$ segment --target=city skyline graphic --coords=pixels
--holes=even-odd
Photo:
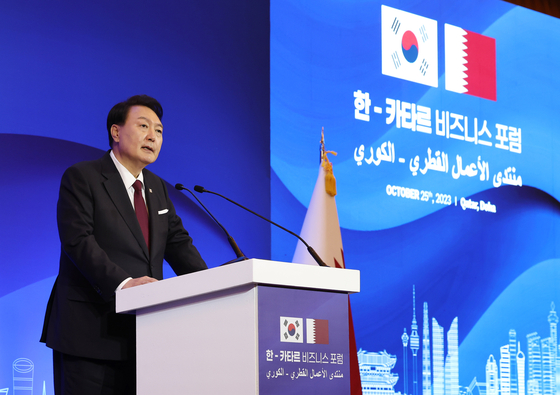
[[[10,392],[10,387],[0,388],[0,395],[7,395],[11,394],[16,395],[34,395],[34,378],[35,364],[29,358],[18,358],[12,362],[12,391]],[[42,395],[46,395],[46,381],[42,381]]]
[[[389,353],[385,350],[378,352],[358,351],[363,395],[547,395],[560,394],[560,356],[557,331],[558,317],[555,304],[552,300],[547,318],[549,330],[548,336],[544,337],[533,331],[525,336],[518,336],[516,329],[512,328],[504,335],[505,343],[497,349],[488,350],[487,360],[481,364],[482,376],[459,380],[459,316],[453,319],[447,331],[438,322],[436,317],[429,317],[428,301],[422,303],[422,330],[420,338],[416,306],[416,290],[413,284],[412,291],[412,319],[400,336],[402,343],[402,352]]]

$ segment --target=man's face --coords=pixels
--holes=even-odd
[[[162,143],[162,139],[163,127],[159,118],[154,111],[147,107],[143,106],[134,106],[130,108],[125,124],[121,126],[113,125],[111,130],[114,142],[113,145],[113,150],[117,158],[133,175],[137,176],[144,167],[152,163],[157,159]]]

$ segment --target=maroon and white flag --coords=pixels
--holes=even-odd
[[[307,318],[306,321],[306,339],[307,343],[314,344],[329,344],[329,335],[328,320],[322,319],[311,319]]]
[[[469,31],[449,24],[445,24],[445,86],[447,90],[470,95],[495,101],[497,100],[496,77],[496,39]]]
[[[300,234],[315,250],[328,266],[339,268],[345,268],[342,240],[335,199],[336,191],[336,181],[333,173],[332,164],[327,157],[327,153],[337,154],[324,149],[324,131],[322,131],[321,146],[321,163],[319,169],[319,173]],[[357,356],[357,351],[349,297],[348,300],[348,311],[350,366],[351,395],[362,395],[360,372]],[[329,344],[328,325],[328,320],[306,319],[306,327],[307,343]],[[299,240],[292,262],[299,263],[317,265],[303,244]]]

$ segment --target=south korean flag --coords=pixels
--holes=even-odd
[[[280,326],[281,342],[303,343],[303,318],[285,317],[280,316]]]
[[[382,74],[434,87],[438,87],[438,53],[437,30],[437,21],[397,9],[382,5],[381,13],[382,17]]]

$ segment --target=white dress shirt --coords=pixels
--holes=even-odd
[[[110,156],[114,163],[123,181],[124,185],[126,189],[131,203],[133,208],[135,208],[134,203],[134,193],[135,191],[132,185],[133,185],[136,180],[140,180],[142,183],[142,193],[144,201],[146,203],[145,193],[145,189],[143,177],[143,172],[141,172],[137,178],[127,169],[121,164],[115,156],[111,149]],[[116,291],[121,290],[128,281],[132,280],[132,276],[122,281],[121,284],[117,287]]]

